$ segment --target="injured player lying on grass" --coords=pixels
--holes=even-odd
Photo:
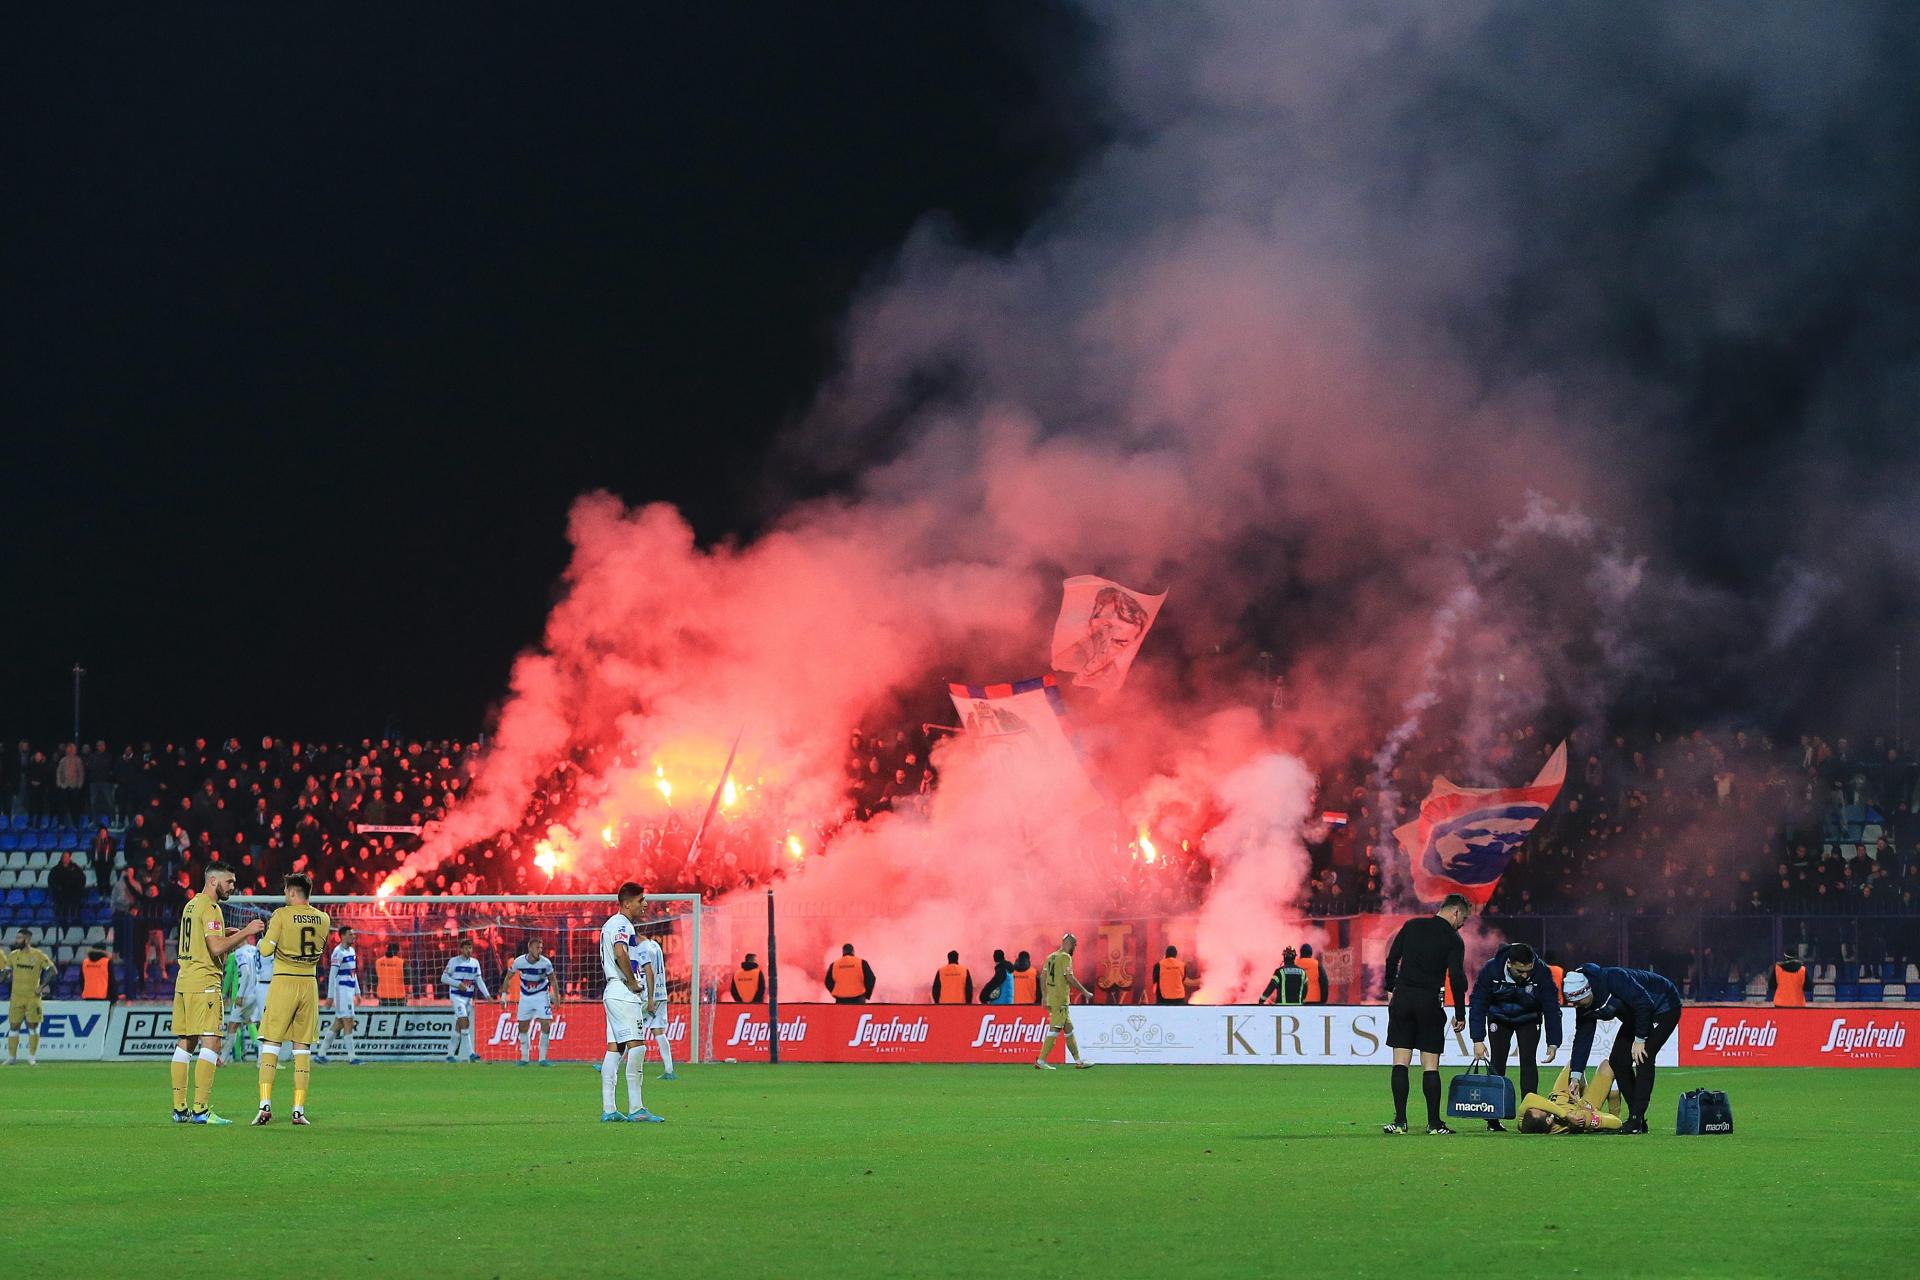
[[[1621,1128],[1621,1094],[1614,1086],[1612,1066],[1603,1064],[1590,1079],[1583,1094],[1576,1096],[1572,1093],[1570,1068],[1562,1069],[1547,1096],[1529,1092],[1520,1104],[1520,1129],[1521,1133],[1548,1134],[1611,1132]]]

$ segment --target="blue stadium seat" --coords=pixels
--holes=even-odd
[[[35,906],[49,904],[49,897],[47,891],[42,888],[30,888],[22,891],[25,896],[25,901],[28,905]]]
[[[26,896],[25,891],[17,889],[7,890],[4,899],[4,905],[10,908],[24,907],[26,903]]]
[[[1835,985],[1835,1001],[1843,1003],[1857,1002],[1860,998],[1860,987],[1858,983],[1850,982],[1840,982]]]
[[[20,837],[17,833],[10,831],[0,832],[0,851],[11,851],[19,847]]]
[[[1884,998],[1884,985],[1877,981],[1867,981],[1859,984],[1857,989],[1858,993],[1856,999],[1861,1002],[1881,1002]]]

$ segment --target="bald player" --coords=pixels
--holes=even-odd
[[[260,946],[261,955],[275,961],[260,1032],[259,1084],[260,1102],[253,1126],[270,1124],[272,1089],[283,1045],[290,1048],[294,1073],[294,1100],[290,1123],[296,1126],[310,1125],[304,1109],[311,1071],[311,1048],[318,1036],[319,996],[315,971],[324,953],[331,926],[329,916],[310,903],[311,879],[303,873],[292,873],[283,881],[286,904],[273,913]]]
[[[1048,1070],[1055,1069],[1049,1060],[1056,1039],[1063,1035],[1077,1070],[1091,1066],[1081,1056],[1070,1018],[1071,995],[1076,989],[1083,998],[1090,998],[1092,993],[1074,974],[1073,955],[1078,943],[1074,934],[1068,932],[1063,938],[1060,948],[1048,956],[1042,968],[1041,980],[1042,994],[1048,1013],[1048,1026],[1036,1068]]]
[[[29,930],[22,928],[17,933],[14,947],[5,953],[6,967],[10,975],[8,1054],[5,1064],[16,1065],[20,1033],[25,1030],[29,1039],[28,1064],[36,1066],[41,1024],[43,997],[53,977],[55,966],[50,956],[33,945],[33,936]]]
[[[211,1088],[219,1064],[224,1019],[222,1000],[225,956],[244,943],[260,935],[265,926],[257,917],[242,928],[226,928],[220,904],[232,895],[236,882],[230,869],[217,865],[207,868],[202,892],[189,900],[183,908],[177,943],[178,971],[172,1021],[177,1040],[171,1064],[173,1122],[223,1126],[232,1123],[210,1111]],[[190,1077],[194,1099],[188,1110]]]

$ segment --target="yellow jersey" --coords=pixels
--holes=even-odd
[[[49,955],[30,945],[24,948],[12,949],[5,952],[5,960],[11,975],[11,992],[15,997],[37,995],[46,975],[53,970],[54,964]]]
[[[1042,972],[1042,988],[1046,1004],[1052,1008],[1069,1005],[1073,988],[1073,957],[1065,950],[1057,950],[1046,958]]]
[[[277,909],[271,917],[260,945],[261,955],[274,958],[274,976],[296,976],[315,977],[331,927],[328,914],[309,904],[288,904]]]
[[[183,909],[177,944],[178,972],[175,992],[201,992],[220,989],[223,981],[223,960],[215,960],[208,943],[224,935],[225,928],[223,914],[217,899],[211,892],[204,890],[188,901]]]

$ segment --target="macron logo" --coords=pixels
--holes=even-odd
[[[1755,1025],[1743,1020],[1723,1025],[1717,1018],[1709,1016],[1702,1023],[1699,1039],[1693,1047],[1696,1052],[1705,1049],[1720,1051],[1733,1048],[1764,1048],[1773,1046],[1777,1039],[1777,1028],[1772,1019]]]
[[[1882,1028],[1870,1020],[1862,1027],[1849,1026],[1846,1018],[1836,1018],[1832,1023],[1826,1043],[1821,1048],[1820,1053],[1836,1052],[1850,1054],[1862,1049],[1888,1049],[1904,1046],[1905,1027],[1897,1023]]]

